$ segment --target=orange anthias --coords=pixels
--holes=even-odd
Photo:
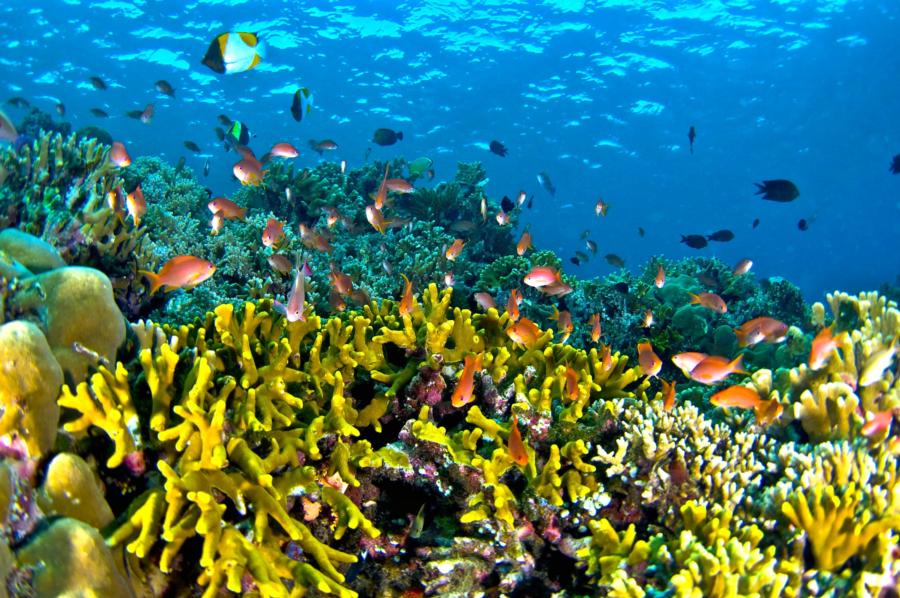
[[[524,317],[522,317],[505,331],[509,338],[515,343],[529,349],[533,347],[541,335],[541,331],[534,322]]]
[[[638,361],[645,375],[649,377],[653,377],[657,375],[661,369],[662,363],[660,359],[655,353],[650,342],[639,342],[637,346],[638,350]]]
[[[446,259],[453,261],[459,256],[465,244],[464,240],[456,238],[450,246],[446,249],[445,254]]]
[[[522,300],[521,296],[518,289],[513,289],[510,293],[507,304],[507,312],[511,322],[516,322],[520,316],[519,307],[518,307]]]
[[[207,204],[210,211],[214,214],[221,212],[224,219],[233,220],[243,220],[246,212],[246,208],[242,208],[232,201],[224,197],[216,197]]]
[[[838,340],[834,337],[833,332],[834,324],[821,330],[813,340],[809,360],[809,365],[811,369],[818,369],[826,365],[832,354],[838,345]]]
[[[775,399],[763,399],[756,390],[745,386],[735,385],[722,390],[714,394],[710,399],[711,404],[724,408],[753,409],[758,423],[762,425],[767,425],[779,417],[783,411],[783,406]]]
[[[689,377],[694,380],[703,384],[712,385],[717,383],[725,379],[730,375],[736,373],[748,374],[742,369],[741,362],[744,354],[740,354],[734,359],[730,361],[724,357],[712,355],[708,356],[695,366],[691,371]]]
[[[211,277],[216,270],[216,266],[208,261],[191,255],[180,255],[169,260],[158,273],[140,270],[139,273],[147,277],[151,283],[150,294],[154,293],[163,286],[169,287],[168,291],[180,288],[193,288]]]
[[[466,355],[463,371],[451,397],[451,402],[454,407],[462,407],[469,403],[474,399],[473,395],[474,387],[474,376],[475,372],[481,369],[482,355]]]
[[[132,193],[127,194],[126,199],[126,206],[128,214],[132,217],[135,227],[140,226],[140,222],[143,215],[146,211],[147,205],[140,185],[138,185]]]
[[[893,417],[893,409],[872,413],[870,419],[862,427],[860,433],[868,438],[879,437],[889,432]]]
[[[560,311],[554,306],[554,311],[550,318],[557,321],[557,331],[563,336],[559,342],[566,343],[571,334],[574,329],[574,326],[571,317],[571,313],[567,310]]]
[[[736,335],[740,346],[752,346],[761,342],[774,343],[779,343],[786,339],[788,328],[786,324],[770,317],[758,317],[747,321],[738,328],[734,329]]]
[[[386,164],[384,177],[381,183],[377,192],[373,198],[374,204],[376,209],[381,210],[384,206],[384,204],[387,197],[387,184],[389,168]]]
[[[707,354],[698,352],[686,352],[674,355],[671,359],[674,364],[683,372],[685,376],[689,377],[692,370],[702,361],[707,357]]]
[[[579,395],[578,378],[577,372],[569,366],[567,366],[565,374],[565,395],[569,400],[573,400],[577,399]]]
[[[532,237],[528,231],[524,231],[521,236],[517,244],[517,255],[521,256],[525,254],[529,248],[532,248]]]
[[[278,244],[284,238],[284,223],[276,219],[271,218],[267,220],[267,224],[262,233],[262,241],[263,245],[270,248]]]
[[[508,448],[510,456],[514,462],[521,466],[527,465],[529,460],[528,453],[517,424],[517,418],[513,416],[508,442]]]
[[[591,327],[590,335],[592,342],[597,343],[601,336],[602,332],[601,328],[600,313],[595,313],[590,316],[589,323]]]
[[[527,273],[524,278],[524,283],[529,286],[540,288],[561,281],[561,276],[559,271],[552,267],[546,266],[535,266],[532,270]]]
[[[405,274],[401,274],[405,282],[404,291],[399,306],[399,313],[403,316],[411,315],[414,308],[414,299],[411,281],[407,278]]]
[[[124,145],[120,142],[116,141],[112,145],[109,156],[111,161],[118,167],[126,167],[130,165],[132,161]]]
[[[661,288],[665,285],[666,279],[665,271],[662,265],[659,265],[657,273],[655,279],[655,285],[657,288]]]
[[[709,309],[718,313],[723,314],[727,312],[727,306],[725,302],[721,297],[714,293],[702,292],[704,293],[696,294],[690,293],[691,299],[690,304],[698,304],[705,308]]]
[[[660,378],[661,386],[662,384],[663,400],[663,406],[665,411],[669,411],[674,407],[676,396],[676,383],[673,381],[669,382]]]

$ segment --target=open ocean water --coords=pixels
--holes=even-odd
[[[485,191],[492,197],[514,196],[521,188],[534,196],[533,208],[519,220],[530,225],[536,244],[566,258],[584,246],[579,234],[589,228],[601,255],[616,252],[634,269],[655,254],[675,258],[701,253],[732,263],[745,256],[754,260],[757,276],[782,276],[797,284],[811,301],[834,289],[857,291],[896,281],[900,268],[900,176],[888,172],[892,156],[900,152],[900,38],[897,34],[900,3],[891,1],[671,2],[608,1],[346,2],[199,1],[193,2],[11,1],[0,7],[7,28],[0,64],[4,94],[25,97],[47,112],[62,101],[74,126],[100,125],[126,143],[132,155],[159,155],[174,164],[182,155],[196,172],[210,160],[209,187],[224,196],[240,185],[231,176],[231,163],[213,132],[220,112],[247,123],[259,147],[286,140],[301,148],[300,167],[344,158],[351,168],[369,160],[426,155],[435,160],[436,182],[452,178],[457,162],[483,161],[490,179]],[[222,76],[200,63],[212,38],[225,31],[255,31],[268,47],[264,61],[254,70]],[[801,193],[790,204],[762,201],[753,183],[768,179],[790,179]],[[705,234],[729,228],[736,238],[695,251],[679,242],[682,234]],[[299,124],[290,117],[291,97],[299,85],[314,93],[314,110]],[[404,132],[403,141],[387,148],[371,144],[371,132],[380,126]],[[606,274],[614,267],[598,258],[566,270],[584,277]],[[340,149],[321,158],[306,147],[307,139],[335,139]],[[156,114],[149,126],[124,115],[153,102]],[[601,196],[610,206],[608,218],[596,219],[592,209]],[[558,189],[552,197],[535,179],[545,171]],[[506,158],[490,153],[487,144],[496,138],[509,149]],[[161,95],[153,86],[160,78],[172,83],[176,96]],[[97,91],[88,79],[101,76],[109,88]],[[197,142],[200,154],[183,149],[185,139]],[[693,154],[689,152],[688,129],[697,131]],[[92,107],[110,114],[108,118],[92,116]],[[16,107],[5,107],[15,121]]]

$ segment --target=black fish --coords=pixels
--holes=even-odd
[[[186,161],[186,159],[183,155],[179,160],[177,164],[175,169],[175,173],[176,175],[180,173],[183,169],[185,165]]]
[[[760,223],[760,219],[759,218],[755,218],[752,224],[752,228],[754,229],[758,227]]]
[[[613,285],[613,288],[620,293],[627,294],[629,291],[629,287],[628,283],[624,282],[618,282]]]
[[[638,227],[638,232],[640,237],[644,237],[645,235],[645,231],[642,227]]]
[[[210,169],[210,163],[208,158],[207,158],[204,165],[203,171],[204,177],[207,177],[209,173]]]
[[[504,213],[509,213],[515,206],[514,202],[507,196],[505,194],[501,200],[501,207]]]
[[[794,183],[788,180],[782,179],[776,179],[774,180],[765,180],[761,183],[755,183],[758,188],[756,192],[757,195],[762,194],[764,199],[779,202],[789,202],[795,200],[800,194],[798,189]]]
[[[800,219],[797,225],[799,230],[802,231],[807,231],[809,227],[809,222],[805,219]]]
[[[11,98],[6,101],[6,103],[14,107],[19,108],[26,108],[30,106],[30,102],[24,98],[17,96]]]
[[[707,246],[708,243],[706,238],[702,235],[694,234],[687,235],[682,235],[681,242],[684,243],[690,247],[696,249],[701,249]]]
[[[175,91],[171,84],[164,80],[158,80],[155,84],[156,89],[161,93],[174,98],[175,96]]]
[[[694,125],[690,126],[688,135],[690,146],[690,153],[693,154],[693,150],[694,142],[696,135],[695,127],[693,126]]]
[[[507,148],[500,142],[493,139],[490,143],[489,148],[491,152],[501,157],[505,157],[508,152]]]
[[[390,146],[403,139],[403,133],[399,131],[395,131],[391,129],[383,128],[379,128],[374,132],[372,141],[377,144],[383,146]]]
[[[717,231],[706,237],[708,241],[727,242],[733,240],[735,236],[733,232],[727,229],[723,229]]]
[[[527,209],[531,209],[533,205],[533,201],[534,195],[532,194],[529,198],[527,202],[526,207]]]
[[[573,257],[569,258],[569,260],[571,263],[577,266],[580,265],[580,262],[578,257]]]
[[[101,109],[97,108],[93,108],[91,109],[90,110],[91,114],[99,118],[105,118],[109,116],[108,113]]]
[[[229,126],[231,125],[233,121],[227,116],[223,114],[219,114],[217,118],[218,120],[222,125]]]
[[[295,121],[300,122],[305,115],[310,113],[312,108],[312,94],[308,88],[302,87],[294,92],[290,111]]]
[[[136,119],[140,119],[144,111],[140,110],[132,110],[125,113],[130,118]]]
[[[189,140],[183,142],[184,147],[198,154],[201,150],[199,146],[194,142]]]
[[[225,131],[220,127],[215,127],[214,131],[219,141],[224,141],[225,137]]]
[[[106,83],[99,77],[95,76],[91,76],[89,79],[93,87],[98,90],[103,90],[107,89]]]
[[[624,267],[625,263],[624,259],[617,255],[612,253],[604,255],[604,258],[609,264],[615,267]]]
[[[894,174],[900,174],[900,154],[893,156],[892,163],[888,170]]]

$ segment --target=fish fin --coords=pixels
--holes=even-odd
[[[734,328],[733,331],[738,341],[739,346],[746,347],[748,343],[747,340],[748,334],[744,332],[739,328]]]
[[[757,187],[755,194],[759,195],[760,194],[765,194],[766,192],[766,185],[763,183],[754,183]]]
[[[745,374],[749,375],[749,373],[743,368],[742,363],[743,353],[741,353],[728,364],[733,374],[734,373]]]
[[[396,134],[397,139],[399,140],[403,140],[403,133],[399,131]]]
[[[150,295],[152,295],[163,285],[158,274],[149,271],[143,270],[138,270],[138,274],[145,276],[150,282]]]
[[[700,299],[698,295],[689,292],[689,294],[691,298],[691,300],[689,304],[692,305],[700,304]]]

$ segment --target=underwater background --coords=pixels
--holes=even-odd
[[[192,3],[99,1],[12,2],[0,6],[7,32],[0,68],[0,596],[619,596],[896,596],[900,577],[900,442],[898,438],[900,313],[900,123],[897,119],[900,3],[863,1],[302,3],[199,0]]]

